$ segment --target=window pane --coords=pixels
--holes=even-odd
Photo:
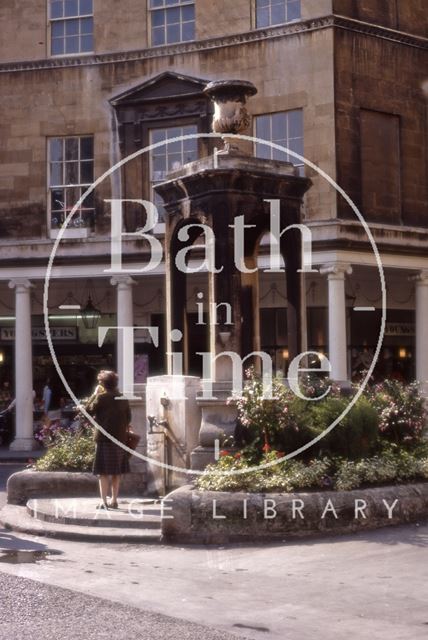
[[[303,114],[302,110],[295,110],[288,113],[289,132],[289,136],[293,138],[296,137],[301,137],[303,134]]]
[[[65,184],[79,184],[79,180],[78,171],[79,164],[76,162],[67,162],[65,165]]]
[[[271,0],[257,0],[257,8],[266,7],[270,5]]]
[[[80,30],[81,34],[89,35],[93,33],[93,18],[84,18],[80,20]]]
[[[195,23],[193,22],[187,22],[183,24],[182,29],[182,39],[183,41],[187,41],[194,40],[195,38]]]
[[[179,136],[181,136],[183,131],[181,127],[171,127],[167,129],[167,138],[170,139],[175,138]]]
[[[182,20],[185,21],[193,21],[195,18],[195,9],[194,5],[189,5],[185,6],[181,9],[182,13]]]
[[[257,116],[256,119],[256,137],[261,139],[268,140],[270,139],[270,116]]]
[[[69,214],[72,208],[76,205],[79,200],[81,196],[81,191],[79,187],[73,187],[65,189],[65,205],[67,214]]]
[[[87,208],[94,208],[94,191],[92,191],[85,199],[83,202],[82,207]],[[81,190],[81,194],[80,196],[81,198],[86,191],[87,191],[87,187],[83,187]]]
[[[79,0],[79,7],[80,9],[79,13],[80,15],[91,14],[93,13],[93,4],[92,0]]]
[[[171,8],[173,9],[168,9],[166,13],[166,20],[167,24],[175,24],[180,22],[180,8]]]
[[[78,138],[73,137],[71,138],[65,138],[65,160],[78,160],[78,142],[79,142]]]
[[[160,178],[155,175],[157,174],[165,171],[166,167],[166,160],[165,156],[153,156],[152,162],[152,166],[154,178],[155,180],[159,180]]]
[[[165,21],[165,11],[161,10],[163,11],[154,11],[152,14],[152,23],[153,27],[159,26],[163,26]]]
[[[93,161],[86,161],[81,163],[81,170],[80,183],[83,184],[91,184],[93,181]]]
[[[178,140],[177,141],[169,143],[168,142],[167,149],[168,154],[180,152],[181,150],[181,142],[182,141]],[[178,134],[176,135],[181,135],[179,134]]]
[[[78,0],[65,0],[65,10],[64,14],[66,17],[77,16],[78,14]]]
[[[162,7],[163,5],[163,0],[150,0],[150,8]]]
[[[165,32],[164,28],[160,27],[156,28],[153,28],[152,33],[152,45],[157,46],[165,44]]]
[[[62,0],[56,0],[51,2],[51,4],[50,15],[51,19],[59,18],[63,17],[63,4]]]
[[[65,53],[75,53],[79,52],[79,37],[77,36],[72,36],[74,37],[69,37],[65,39]]]
[[[272,141],[276,141],[285,140],[287,135],[286,118],[286,113],[280,113],[272,115]]]
[[[79,20],[69,20],[65,22],[65,34],[69,36],[73,35],[77,35],[79,32]]]
[[[51,30],[52,36],[53,38],[62,37],[64,34],[64,21],[60,21],[58,22],[54,22],[53,21]]]
[[[285,4],[286,3],[282,3],[280,4],[276,4],[272,6],[271,11],[271,24],[276,25],[274,24],[279,24],[284,23],[286,19]]]
[[[51,47],[51,51],[52,55],[62,55],[64,52],[64,41],[61,37],[61,39],[56,38],[58,39],[52,39]]]
[[[54,138],[49,140],[50,161],[61,161],[63,158],[63,140],[60,138]]]
[[[63,181],[62,170],[63,164],[59,162],[52,162],[50,166],[50,185],[53,186],[63,185]]]
[[[182,157],[181,153],[173,153],[175,154],[170,154],[168,157],[168,171],[174,171],[179,169],[182,165]]]
[[[89,52],[93,51],[93,36],[91,35],[84,35],[86,36],[81,36],[80,41],[80,51],[83,52]]]
[[[80,155],[81,159],[93,159],[94,155],[93,154],[93,138],[91,137],[84,137],[80,139]]]
[[[301,15],[300,0],[299,1],[291,2],[288,3],[287,12],[287,20],[290,21],[300,19]]]
[[[168,43],[172,43],[179,42],[180,40],[180,27],[177,23],[177,25],[169,25],[167,28],[167,41]]]
[[[303,139],[301,138],[297,138],[293,139],[290,139],[289,144],[289,148],[299,154],[303,156]],[[298,163],[299,164],[302,162],[296,158],[292,157],[291,160],[294,164]]]
[[[257,10],[257,15],[256,26],[261,28],[269,26],[269,9],[267,8],[261,8]]]
[[[166,139],[166,131],[163,129],[155,129],[151,131],[152,135],[152,142],[155,143],[160,142]]]
[[[62,189],[55,189],[51,191],[51,209],[52,211],[56,211],[63,210],[64,206],[64,194]]]

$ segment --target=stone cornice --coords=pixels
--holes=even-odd
[[[0,64],[0,73],[89,66],[134,61],[209,50],[278,38],[334,27],[380,38],[421,49],[428,49],[428,38],[423,37],[356,20],[342,16],[330,15],[321,17],[262,29],[255,29],[247,32],[186,43],[122,52],[105,53],[93,55],[54,58],[4,63]]]

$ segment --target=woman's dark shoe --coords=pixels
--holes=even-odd
[[[110,501],[109,506],[108,504],[109,508],[113,509],[117,509],[119,508],[118,506],[118,502],[116,501]]]

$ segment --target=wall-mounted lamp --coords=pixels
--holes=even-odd
[[[101,311],[94,306],[91,296],[89,294],[87,302],[85,306],[81,311],[81,316],[84,326],[88,329],[94,329],[98,326],[101,316]]]
[[[399,351],[399,358],[402,359],[406,359],[408,354],[407,353],[407,349],[405,348],[400,348]]]
[[[282,353],[282,358],[283,356],[284,360],[288,360],[289,358],[289,351],[288,349],[284,349]]]
[[[3,364],[4,362],[4,352],[2,351],[0,351],[0,364]]]

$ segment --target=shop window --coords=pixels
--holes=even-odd
[[[256,0],[256,27],[261,28],[285,23],[301,19],[301,11],[300,0]]]
[[[94,145],[92,136],[85,136],[81,137],[60,137],[50,138],[48,142],[48,157],[50,230],[55,232],[60,228],[73,208],[94,180]],[[73,216],[67,228],[68,233],[74,231],[74,235],[82,236],[87,235],[87,231],[93,229],[95,213],[94,206],[94,194],[92,193],[85,200]]]
[[[163,199],[154,191],[153,187],[158,183],[163,182],[166,178],[168,173],[179,169],[185,164],[193,161],[198,158],[198,138],[181,139],[185,136],[199,133],[196,125],[191,125],[163,128],[150,129],[150,145],[166,142],[151,151],[150,162],[150,180],[152,191],[152,200],[158,208],[160,222],[164,219]],[[174,138],[180,138],[175,141]]]
[[[284,112],[260,115],[255,117],[255,137],[264,140],[272,142],[287,148],[303,156],[303,109],[297,109]],[[285,152],[276,149],[261,143],[255,143],[255,153],[257,157],[272,160],[278,160],[293,163],[298,169],[299,175],[304,175],[304,165],[300,160]]]
[[[151,44],[155,46],[191,41],[195,39],[195,2],[187,0],[149,0],[149,7],[151,15]]]
[[[50,0],[49,7],[50,28],[51,38],[51,55],[55,56],[60,55],[70,55],[89,52],[93,51],[94,46],[93,39],[93,0]]]

